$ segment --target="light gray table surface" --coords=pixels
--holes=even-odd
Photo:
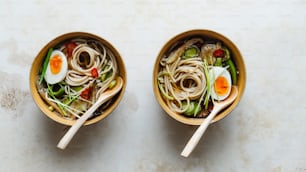
[[[268,1],[238,0],[233,1],[219,0],[197,0],[185,1],[161,0],[151,1],[147,0],[81,1],[77,0],[63,1],[48,1],[30,0],[26,1],[8,0],[0,0],[0,81],[0,113],[1,117],[0,132],[0,171],[97,171],[166,172],[170,171],[213,172],[261,171],[274,172],[306,172],[306,59],[306,0],[272,0]],[[237,107],[229,116],[210,127],[191,156],[187,158],[180,157],[180,152],[197,127],[183,125],[167,116],[155,100],[152,87],[152,72],[155,59],[163,44],[177,34],[192,29],[209,29],[221,33],[231,39],[237,46],[243,55],[247,71],[247,85],[242,99]],[[66,127],[54,122],[43,114],[33,101],[29,89],[29,71],[33,60],[43,46],[58,35],[73,31],[82,31],[96,34],[106,39],[116,47],[124,59],[128,76],[127,88],[123,98],[119,105],[111,115],[97,124],[82,128],[65,151],[56,148],[56,144],[64,133]]]

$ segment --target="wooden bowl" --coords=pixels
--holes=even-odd
[[[93,39],[98,41],[105,45],[114,55],[116,59],[119,71],[119,75],[123,78],[124,83],[122,88],[119,94],[117,94],[116,98],[110,106],[101,114],[86,121],[84,125],[89,125],[97,122],[103,119],[109,115],[117,106],[121,100],[125,91],[126,85],[126,71],[124,62],[119,53],[109,42],[102,38],[96,35],[88,33],[82,32],[70,32],[72,33],[67,33],[59,36],[52,40],[46,45],[42,48],[34,60],[31,67],[30,72],[30,90],[33,98],[38,107],[40,108],[43,113],[53,120],[59,123],[70,126],[74,124],[76,120],[64,118],[54,111],[52,111],[48,108],[49,106],[40,95],[38,91],[36,82],[40,71],[49,48],[53,47],[61,43],[74,38],[78,38]]]
[[[222,111],[217,115],[215,117],[212,122],[216,122],[222,119],[226,116],[236,107],[240,100],[243,94],[245,88],[246,82],[246,71],[244,62],[241,54],[238,49],[233,42],[224,36],[216,32],[208,30],[191,30],[179,34],[175,36],[171,39],[164,45],[159,53],[155,62],[153,73],[153,88],[156,99],[165,112],[170,116],[176,120],[182,123],[192,125],[200,125],[204,118],[195,118],[187,117],[183,115],[170,110],[163,98],[158,87],[157,76],[160,69],[160,61],[165,53],[174,46],[180,41],[193,37],[202,37],[208,39],[221,41],[231,52],[231,58],[235,64],[237,69],[239,73],[237,77],[238,96],[232,104]]]

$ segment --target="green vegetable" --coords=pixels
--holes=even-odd
[[[222,66],[222,58],[218,57],[217,59],[216,57],[216,61],[214,66]]]
[[[201,106],[194,101],[191,101],[188,108],[187,109],[184,113],[186,116],[192,116],[192,115],[196,116],[201,110]],[[182,103],[183,109],[186,108],[187,104],[187,102],[184,102]]]
[[[60,101],[59,102],[57,98],[56,98],[52,89],[53,85],[49,85],[47,82],[48,93],[55,101],[56,99],[56,103],[62,111],[65,117],[66,115],[67,117],[67,114],[63,106],[59,103]]]
[[[185,49],[184,56],[181,58],[186,59],[191,58],[197,56],[199,52],[199,49],[195,46],[191,46],[193,47],[189,47],[186,51]]]
[[[74,87],[70,87],[75,91],[78,92],[82,90],[83,87],[81,86],[72,86]]]
[[[53,50],[51,47],[48,51],[47,56],[44,62],[41,75],[40,78],[39,83],[40,85],[43,80],[44,76],[46,72],[47,67],[49,62],[50,57]]]
[[[192,112],[194,108],[194,103],[192,103],[190,102],[189,106],[185,112],[183,113],[188,116],[194,115],[193,114]],[[187,105],[187,103],[185,100],[182,104],[182,108],[185,109]]]
[[[72,96],[70,97],[65,97],[62,101],[63,104],[65,105],[69,105],[80,96]]]
[[[111,89],[117,84],[117,81],[116,80],[112,80],[109,85],[108,88]]]
[[[55,97],[59,97],[63,95],[65,90],[63,85],[59,84],[53,84],[55,85],[51,85],[50,87],[52,91],[52,93]]]
[[[199,103],[195,105],[194,114],[193,114],[195,118],[202,110],[202,109]]]
[[[62,103],[66,105],[71,105],[69,104],[73,101],[69,100],[70,99],[66,97],[66,99],[65,97],[62,101]]]
[[[229,59],[225,62],[229,67],[229,71],[231,75],[232,83],[234,85],[238,84],[237,83],[237,73],[236,68],[232,60],[230,59]]]
[[[100,80],[103,82],[109,78],[111,76],[112,76],[113,71],[110,69],[109,70],[110,66],[111,65],[106,64],[108,65],[103,66],[102,70],[101,74],[102,73],[100,77]]]
[[[106,80],[107,73],[103,73],[100,78],[100,79],[102,82]]]
[[[107,72],[102,74],[100,78],[100,79],[103,83],[105,81],[112,76],[112,72],[113,74],[112,70],[111,70]]]

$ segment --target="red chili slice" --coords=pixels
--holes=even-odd
[[[90,99],[91,92],[91,88],[89,87],[87,88],[81,92],[80,96],[85,99],[88,100]]]
[[[72,55],[73,50],[77,47],[77,44],[74,42],[69,42],[65,44],[65,46],[67,50],[68,57],[71,57]]]
[[[98,72],[97,68],[93,68],[91,71],[91,73],[92,77],[97,78],[98,76]]]
[[[218,49],[213,52],[213,56],[217,58],[218,57],[219,57],[223,58],[225,53],[224,50],[220,49]]]

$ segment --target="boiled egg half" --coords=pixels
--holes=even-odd
[[[65,77],[68,70],[68,66],[67,59],[65,55],[65,54],[58,50],[54,50],[51,54],[46,71],[46,72],[44,77],[47,83],[51,84],[55,84],[63,80],[64,80]]]
[[[212,89],[211,95],[214,100],[222,100],[226,99],[229,95],[231,90],[232,83],[231,80],[231,76],[227,69],[222,67],[215,66],[210,70],[211,86],[211,91]]]

